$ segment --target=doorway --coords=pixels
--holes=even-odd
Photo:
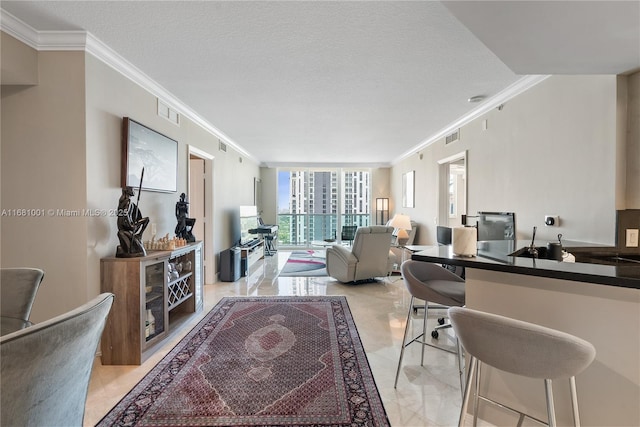
[[[462,216],[467,214],[467,152],[465,151],[439,161],[439,182],[438,225],[452,227],[463,225],[462,222]]]
[[[204,284],[210,284],[215,282],[214,275],[215,269],[213,251],[213,219],[212,215],[213,211],[213,156],[194,147],[189,146],[189,170],[188,174],[189,178],[188,187],[189,216],[196,219],[193,230],[194,237],[203,242],[203,252]]]

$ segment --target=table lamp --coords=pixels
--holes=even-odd
[[[409,240],[409,236],[406,230],[411,230],[411,224],[409,215],[399,214],[395,214],[391,221],[389,225],[399,230],[398,231],[396,237],[398,245],[402,246],[406,244]]]

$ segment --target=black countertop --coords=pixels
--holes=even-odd
[[[553,260],[510,256],[514,251],[528,246],[530,242],[508,241],[484,241],[478,242],[478,254],[474,257],[461,257],[453,255],[451,246],[433,246],[423,251],[412,253],[412,259],[422,261],[461,266],[465,267],[527,275],[614,286],[640,289],[640,264],[605,265],[579,262],[560,262]],[[570,253],[583,254],[591,251],[615,253],[615,248],[577,242],[563,241],[565,249]]]

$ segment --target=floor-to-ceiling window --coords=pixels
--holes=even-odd
[[[308,245],[315,241],[323,241],[333,239],[340,240],[342,225],[352,225],[365,226],[370,224],[370,174],[368,170],[324,169],[280,169],[278,173],[278,205],[279,245]]]
[[[341,225],[347,225],[368,226],[370,222],[370,173],[366,170],[343,170],[341,174],[343,190],[342,192],[341,217]]]

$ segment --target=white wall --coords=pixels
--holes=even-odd
[[[473,216],[478,211],[515,211],[516,215],[518,238],[530,238],[533,225],[538,227],[539,242],[552,239],[559,233],[566,239],[608,244],[615,244],[616,173],[616,76],[553,76],[506,103],[501,111],[496,109],[462,127],[460,140],[445,146],[443,139],[395,165],[392,172],[393,201],[401,200],[401,175],[409,170],[416,170],[416,208],[409,209],[396,206],[394,211],[404,211],[420,224],[419,244],[434,244],[437,213],[438,170],[437,161],[468,149],[468,213]],[[544,227],[544,214],[560,215],[561,227]],[[482,121],[487,119],[488,130],[482,131]]]
[[[627,112],[626,157],[626,209],[640,209],[640,71],[628,77],[628,94],[627,98],[628,104]]]
[[[32,311],[32,320],[38,322],[84,303],[89,299],[86,249],[88,233],[87,217],[72,216],[75,211],[86,207],[87,175],[84,113],[85,109],[84,54],[77,52],[39,52],[37,61],[39,84],[35,86],[2,86],[2,179],[1,206],[3,210],[32,209],[30,216],[3,215],[1,219],[2,267],[39,267],[46,272]]]
[[[229,145],[226,153],[218,150],[218,138],[183,116],[180,128],[157,116],[156,97],[92,56],[83,52],[37,52],[38,86],[2,86],[2,183],[1,209],[34,208],[46,209],[44,217],[32,218],[2,216],[2,267],[33,266],[45,269],[45,278],[33,308],[32,320],[41,321],[80,305],[100,292],[100,258],[114,255],[118,244],[116,217],[66,216],[57,212],[87,209],[116,209],[120,195],[120,162],[122,117],[128,116],[179,141],[178,190],[175,194],[143,191],[140,201],[141,213],[156,224],[158,235],[173,234],[176,222],[175,205],[181,192],[187,192],[188,144],[214,156],[213,184],[208,198],[213,204],[213,242],[215,254],[232,245],[231,217],[240,204],[253,204],[253,181],[260,174],[257,163],[241,156]],[[151,226],[143,238],[150,238]],[[54,208],[54,215],[45,214]]]
[[[267,224],[277,224],[277,178],[278,180],[277,168],[260,167],[260,175],[262,182],[262,207],[263,211],[262,216],[263,221]]]
[[[228,144],[226,153],[218,150],[219,139],[183,115],[179,127],[157,115],[157,98],[91,55],[87,54],[87,163],[90,167],[87,176],[87,202],[90,208],[116,207],[121,193],[120,182],[120,153],[122,117],[128,116],[178,141],[178,185],[176,193],[164,193],[143,191],[140,201],[140,209],[156,226],[158,236],[173,235],[176,223],[175,204],[182,192],[188,193],[187,188],[188,146],[193,146],[213,156],[213,174],[212,193],[204,197],[213,203],[212,233],[213,253],[217,254],[232,245],[231,217],[240,204],[253,204],[253,180],[260,173],[256,163],[240,155]],[[99,291],[99,258],[113,255],[118,244],[116,223],[114,218],[96,218],[89,231],[89,269],[93,292]],[[151,238],[151,225],[144,234],[145,241]],[[200,241],[205,236],[196,236]]]

